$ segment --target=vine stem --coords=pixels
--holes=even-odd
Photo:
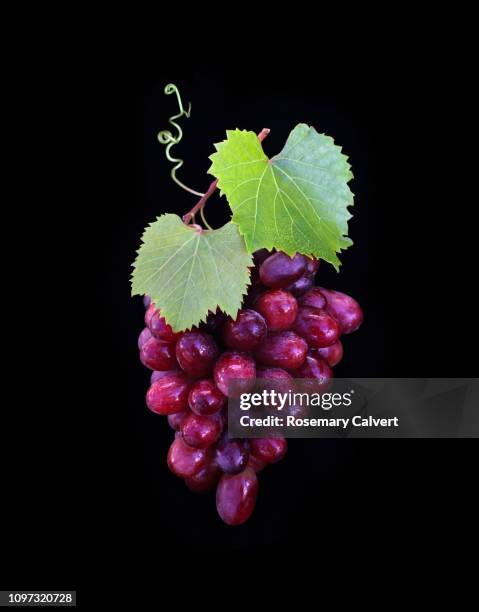
[[[189,212],[184,215],[182,219],[185,224],[189,224],[195,215],[198,211],[202,210],[207,201],[215,191],[217,187],[218,179],[215,179],[210,185],[208,189],[204,195],[200,199],[197,203]],[[257,136],[259,141],[261,142],[267,137],[271,130],[267,128],[263,128]]]

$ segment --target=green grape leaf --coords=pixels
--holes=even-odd
[[[217,306],[235,319],[250,280],[248,266],[252,266],[252,256],[247,252],[244,240],[234,224],[229,223],[217,230],[201,230],[184,224],[176,214],[164,214],[145,229],[135,263],[132,278],[132,295],[149,295],[163,316],[175,331],[183,331],[205,320],[209,311],[216,311]]]
[[[351,245],[352,241],[347,236],[347,223],[351,215],[347,208],[353,204],[353,195],[347,183],[353,176],[347,158],[331,138],[304,124],[298,124],[291,132],[282,151],[271,159],[267,158],[257,137],[253,132],[237,130],[227,131],[227,139],[215,145],[217,152],[210,156],[212,163],[209,172],[216,177],[222,194],[226,195],[233,214],[232,219],[245,239],[247,248],[251,252],[263,247],[280,249],[291,255],[297,252],[327,260],[338,270],[340,263],[337,254]]]

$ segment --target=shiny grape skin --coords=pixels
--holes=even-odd
[[[193,476],[185,479],[186,486],[192,491],[196,493],[205,493],[214,489],[218,482],[222,474],[222,473],[215,460],[207,461],[206,465],[202,468]]]
[[[176,357],[181,368],[188,374],[193,377],[199,378],[210,374],[212,370],[219,353],[218,347],[212,336],[204,332],[198,331],[190,331],[183,334],[176,344]]]
[[[197,448],[207,448],[216,442],[222,433],[223,423],[220,415],[202,416],[190,412],[182,421],[181,426],[181,432],[183,440],[190,446]]]
[[[230,319],[223,325],[223,339],[226,346],[231,349],[239,351],[251,351],[263,340],[267,333],[267,325],[263,316],[254,310],[245,309],[239,312],[235,321]]]
[[[267,258],[260,266],[260,278],[262,283],[268,287],[275,289],[283,288],[295,282],[304,272],[306,264],[306,259],[302,254],[297,254],[292,258],[282,252],[278,252]]]
[[[249,456],[249,445],[247,441],[238,439],[230,439],[226,431],[225,431],[216,445],[216,460],[219,466],[225,473],[234,474],[238,473],[245,469]]]
[[[255,438],[250,440],[251,453],[255,458],[268,464],[275,463],[281,460],[285,455],[287,451],[287,439],[280,437],[276,438]]]
[[[304,306],[313,307],[319,309],[325,309],[326,305],[326,300],[325,296],[321,292],[321,291],[318,287],[314,287],[299,299],[300,306]]]
[[[255,473],[251,468],[247,468],[242,472],[235,475],[224,474],[220,480],[217,488],[216,497],[216,505],[218,513],[223,521],[227,524],[233,526],[242,524],[250,517],[254,509],[256,503],[258,488],[258,481]]]
[[[158,414],[167,415],[186,410],[188,407],[188,394],[192,383],[185,373],[181,372],[176,372],[165,376],[153,383],[148,390],[146,398],[147,405],[149,409]]]
[[[333,373],[327,362],[321,357],[310,350],[303,364],[296,370],[292,373],[295,378],[311,379],[311,390],[318,393],[324,392],[330,387],[333,377]]]
[[[150,380],[150,384],[152,384],[165,376],[176,373],[180,373],[182,371],[179,369],[172,369],[174,370],[160,371],[154,370],[151,374]]]
[[[340,329],[335,319],[323,310],[306,306],[299,307],[298,314],[293,329],[296,333],[305,339],[310,347],[315,348],[322,348],[334,344],[338,339],[340,335]]]
[[[189,409],[183,411],[171,414],[169,414],[167,418],[169,426],[175,431],[178,432],[180,431],[181,424],[184,418],[189,414]]]
[[[214,372],[214,377],[215,383],[219,390],[225,395],[231,397],[238,397],[243,393],[248,392],[254,384],[256,376],[256,368],[254,359],[247,354],[234,352],[225,352],[220,356],[215,365]],[[229,385],[230,381],[235,381],[234,389],[229,390]]]
[[[226,402],[226,396],[217,388],[212,380],[207,379],[196,382],[191,389],[188,398],[188,402],[191,409],[195,414],[206,416],[219,412],[224,406]]]
[[[270,332],[287,330],[295,321],[298,309],[298,305],[294,296],[290,292],[283,290],[273,290],[264,292],[255,302],[255,308],[265,320]],[[265,328],[265,336],[266,334],[266,326]]]
[[[161,316],[160,311],[155,308],[154,304],[151,304],[145,314],[145,323],[151,331],[152,335],[161,340],[168,342],[175,342],[182,334],[173,332],[171,326],[167,324],[165,319]]]
[[[152,337],[152,335],[148,327],[145,327],[140,334],[138,338],[138,348],[141,349],[144,343]]]
[[[257,379],[262,381],[262,389],[270,390],[274,390],[278,393],[287,393],[294,390],[294,385],[292,376],[285,369],[270,367],[257,367]]]
[[[199,449],[193,448],[187,445],[180,436],[176,436],[168,451],[167,463],[171,471],[176,475],[182,478],[190,478],[200,471],[211,457],[211,453],[206,449]]]
[[[304,360],[308,350],[308,346],[305,340],[296,334],[290,331],[285,331],[281,332],[275,332],[268,335],[255,351],[255,356],[258,362],[266,366],[282,368],[288,370],[298,368]]]
[[[317,349],[317,353],[326,360],[330,367],[336,366],[341,360],[343,356],[343,347],[341,341],[337,340],[335,343],[327,347]]]
[[[300,297],[310,290],[314,285],[314,280],[312,276],[305,274],[293,283],[287,286],[286,290],[293,294],[296,297]]]
[[[150,369],[160,371],[171,370],[178,366],[176,359],[174,343],[169,343],[159,340],[153,336],[145,342],[140,350],[140,359],[143,364]]]
[[[351,297],[343,293],[333,290],[329,290],[319,287],[327,301],[326,310],[338,322],[342,334],[348,334],[357,330],[363,321],[363,312],[358,302]]]

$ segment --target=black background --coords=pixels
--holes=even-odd
[[[477,282],[473,252],[474,175],[466,160],[474,155],[469,78],[461,62],[440,39],[429,44],[408,40],[408,51],[384,40],[367,53],[361,43],[347,51],[302,46],[265,53],[205,60],[186,40],[177,41],[176,60],[163,47],[132,45],[116,53],[109,48],[87,67],[78,55],[67,70],[83,81],[67,86],[60,68],[55,87],[41,89],[42,108],[50,112],[41,123],[43,146],[22,144],[22,152],[35,169],[23,174],[19,200],[28,204],[27,224],[23,222],[21,271],[32,271],[28,284],[19,281],[16,319],[27,335],[14,338],[22,368],[16,388],[16,402],[5,410],[11,421],[5,429],[5,516],[8,588],[76,588],[87,603],[92,590],[101,583],[124,588],[124,597],[132,596],[140,584],[157,590],[187,572],[231,570],[233,576],[243,575],[281,563],[324,568],[337,558],[361,565],[361,554],[377,539],[377,556],[409,546],[441,553],[446,545],[468,537],[467,521],[472,515],[472,480],[478,463],[470,440],[292,441],[286,460],[260,474],[260,497],[253,517],[242,527],[229,528],[217,517],[213,495],[195,496],[166,469],[166,454],[171,435],[165,420],[148,412],[143,403],[149,376],[137,359],[136,338],[142,327],[142,300],[129,298],[129,269],[144,226],[162,212],[185,213],[196,201],[169,180],[170,167],[155,136],[176,110],[174,97],[163,96],[167,82],[178,84],[185,102],[192,101],[192,119],[182,121],[185,137],[176,150],[185,161],[179,177],[201,192],[209,185],[208,157],[229,128],[272,129],[263,147],[270,156],[280,150],[293,126],[303,121],[334,137],[351,159],[355,202],[349,233],[355,244],[343,255],[340,275],[323,263],[318,276],[322,283],[353,294],[365,308],[365,324],[345,341],[345,359],[336,372],[345,376],[477,376],[477,361],[470,353],[476,306],[472,288]],[[227,203],[216,194],[207,204],[207,217],[215,227],[228,220]],[[22,120],[27,133],[37,125],[26,111]],[[31,87],[26,106],[35,100]]]

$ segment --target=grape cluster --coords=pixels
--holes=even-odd
[[[332,368],[342,359],[343,349],[340,337],[356,330],[362,322],[363,314],[357,302],[343,293],[314,286],[314,280],[320,261],[297,254],[292,258],[281,252],[270,252],[263,248],[254,254],[254,266],[251,271],[251,285],[235,321],[219,311],[208,314],[207,321],[188,331],[176,334],[145,295],[145,326],[138,339],[141,363],[153,371],[145,402],[151,411],[166,416],[175,436],[168,453],[168,466],[173,473],[182,478],[191,491],[202,493],[216,488],[216,504],[219,515],[228,525],[238,525],[246,521],[254,510],[258,489],[257,472],[283,458],[287,450],[287,442],[285,438],[235,439],[228,436],[226,407],[230,381],[235,379],[235,393],[247,392],[252,388],[257,377],[288,386],[292,378],[314,379],[322,385],[328,385],[333,375]]]

